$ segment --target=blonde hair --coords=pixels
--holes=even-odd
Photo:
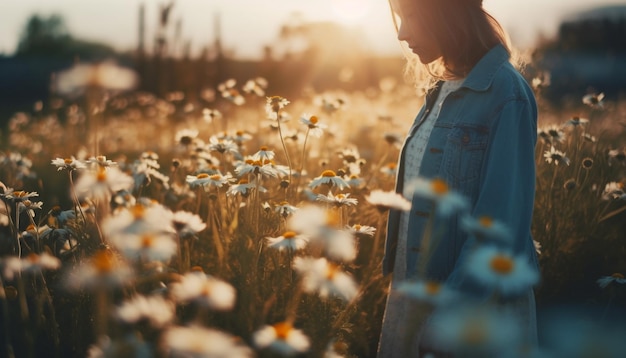
[[[404,6],[415,6],[417,16],[431,29],[442,51],[442,57],[429,64],[422,64],[419,59],[406,45],[402,43],[402,49],[407,61],[404,71],[405,77],[413,83],[418,91],[425,93],[432,89],[437,82],[445,79],[466,77],[469,72],[480,59],[492,48],[498,44],[503,45],[509,54],[511,63],[519,69],[523,66],[522,57],[518,51],[513,49],[509,37],[497,20],[482,7],[482,0],[401,0]],[[396,30],[399,30],[391,0],[389,2]]]

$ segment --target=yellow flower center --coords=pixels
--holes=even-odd
[[[441,290],[441,284],[437,282],[428,281],[430,282],[426,282],[424,287],[427,294],[428,294],[432,296],[437,295]]]
[[[345,195],[340,193],[341,194],[336,195],[336,198],[339,199],[344,199],[346,196]]]
[[[69,158],[65,158],[64,161],[64,163],[68,165],[72,163],[73,161],[73,159]]]
[[[26,207],[30,207],[32,204],[33,203],[29,200],[27,199],[23,201],[23,205]]]
[[[249,183],[248,179],[242,178],[239,180],[239,184],[247,184]]]
[[[145,214],[145,209],[144,205],[138,204],[136,205],[135,205],[131,208],[131,212],[135,220],[137,220],[143,218]]]
[[[106,162],[106,156],[100,155],[96,157],[97,161],[100,162]]]
[[[199,179],[204,179],[209,178],[209,175],[206,173],[201,173],[197,175],[196,178]]]
[[[92,263],[98,273],[103,274],[109,273],[114,270],[115,265],[116,261],[112,253],[108,251],[102,250],[94,255],[92,259]]]
[[[290,322],[281,322],[274,325],[273,325],[277,338],[281,340],[286,340],[293,327]]]
[[[491,217],[485,216],[483,216],[479,218],[479,222],[481,226],[488,228],[490,228],[493,224],[493,220]]]
[[[438,195],[443,195],[449,192],[449,188],[445,181],[444,181],[440,179],[434,179],[431,184],[433,192]]]
[[[332,280],[339,271],[339,266],[336,264],[332,263],[328,263],[326,269],[326,277],[328,280]]]
[[[260,149],[260,151],[267,151],[268,149],[268,147],[266,146],[261,146]]]
[[[492,270],[499,274],[505,275],[511,273],[514,268],[514,263],[511,257],[504,255],[497,255],[490,260],[490,266]]]
[[[387,164],[387,168],[391,169],[395,169],[397,165],[397,164],[392,162]]]
[[[332,170],[326,170],[321,173],[322,178],[323,177],[335,177],[336,175],[336,173]]]
[[[212,180],[213,180],[217,181],[221,179],[223,177],[219,174],[213,174],[215,175],[211,175],[210,178]]]
[[[292,231],[288,231],[283,234],[284,239],[294,239],[296,237],[296,233]]]
[[[619,279],[623,279],[625,278],[623,274],[619,273],[613,273],[611,276],[614,278]]]
[[[14,193],[13,191],[13,196],[20,198],[20,197],[24,197],[28,194],[24,191],[15,191]]]
[[[354,228],[356,231],[360,231],[361,229],[361,225],[357,224],[355,226],[354,224]]]
[[[39,257],[40,256],[34,253],[30,253],[27,257],[27,260],[32,263],[36,263],[38,261]]]
[[[98,182],[102,182],[106,181],[107,176],[106,175],[106,170],[103,168],[99,168],[96,177]]]
[[[237,130],[236,133],[237,136],[241,136],[245,133],[241,130]]]
[[[316,116],[311,116],[309,120],[312,124],[316,124],[318,121],[318,117]]]

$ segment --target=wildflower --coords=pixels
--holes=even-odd
[[[496,220],[489,216],[481,216],[477,218],[469,216],[463,216],[461,219],[461,228],[479,239],[492,239],[501,242],[510,242],[512,239],[512,235],[508,227],[500,221]]]
[[[208,151],[215,151],[223,154],[225,153],[237,155],[239,154],[239,148],[236,143],[235,143],[230,139],[219,139],[212,135],[209,139]]]
[[[210,175],[207,173],[201,173],[194,176],[192,175],[187,175],[186,182],[192,187],[198,186],[207,187],[215,186],[215,187],[219,188],[230,182],[231,177],[230,174],[224,175],[218,173]]]
[[[462,305],[463,306],[436,311],[432,318],[431,333],[435,347],[441,347],[455,355],[476,357],[499,356],[506,356],[517,349],[521,349],[521,329],[518,318],[513,315],[487,308]]]
[[[445,305],[452,303],[459,298],[458,294],[441,282],[419,280],[414,282],[406,281],[399,284],[397,291],[413,299],[431,304],[436,306]]]
[[[338,97],[322,96],[318,96],[314,98],[314,103],[320,107],[324,111],[329,114],[331,114],[341,109],[345,106],[346,102],[344,99]]]
[[[357,175],[355,174],[351,174],[346,181],[351,188],[359,188],[364,184],[364,180]]]
[[[30,198],[35,197],[40,195],[36,192],[16,191],[15,190],[11,188],[7,188],[4,192],[0,194],[1,197],[5,197],[5,198],[14,202],[21,202],[26,200],[30,200]]]
[[[99,156],[89,158],[86,162],[86,163],[91,165],[93,167],[109,167],[119,165],[115,162],[107,159],[107,157],[103,155],[99,155]]]
[[[103,220],[102,228],[103,235],[107,238],[114,240],[117,235],[142,235],[150,233],[171,233],[173,230],[172,223],[173,213],[165,207],[159,204],[152,204],[139,202],[130,208],[120,209],[115,215],[109,216]]]
[[[539,278],[538,273],[532,268],[524,257],[520,256],[513,256],[510,252],[490,246],[485,246],[475,250],[468,259],[465,269],[475,280],[490,288],[506,294],[523,292],[538,282]]]
[[[228,283],[212,276],[204,274],[203,272],[189,272],[180,278],[180,281],[172,283],[170,287],[170,292],[173,298],[176,302],[185,303],[193,302],[207,307],[214,310],[225,311],[231,310],[234,306],[236,297],[236,290]]]
[[[333,295],[348,301],[352,300],[358,292],[358,288],[353,278],[341,270],[338,264],[330,262],[325,258],[299,257],[295,257],[293,264],[294,268],[302,277],[302,289],[308,293],[316,293],[323,298]]]
[[[209,329],[196,326],[188,327],[174,327],[167,329],[163,335],[163,343],[171,357],[215,357],[246,358],[253,357],[254,355],[251,349],[243,344],[241,339],[220,331],[213,329]]]
[[[344,194],[340,193],[335,196],[330,190],[328,194],[329,195],[317,194],[317,200],[331,205],[337,207],[350,206],[354,206],[358,204],[358,200],[354,198],[349,198],[349,193]]]
[[[199,216],[193,213],[181,210],[173,213],[172,222],[173,226],[177,233],[180,237],[191,236],[195,236],[198,232],[203,231],[206,227],[206,225]]]
[[[575,179],[571,178],[570,178],[563,184],[563,188],[569,191],[571,191],[575,189],[578,185],[578,184]]]
[[[546,129],[547,134],[548,134],[550,139],[549,142],[552,143],[559,142],[561,143],[565,141],[565,134],[563,130],[557,126],[556,125],[552,125]]]
[[[403,141],[401,136],[399,134],[395,133],[384,133],[384,140],[389,144],[394,146],[398,148],[402,146]]]
[[[258,161],[265,162],[266,160],[270,161],[274,159],[275,155],[275,152],[271,150],[266,146],[261,146],[259,150],[252,157],[253,160]]]
[[[86,171],[79,177],[75,185],[75,190],[80,198],[84,198],[89,197],[93,199],[103,199],[120,190],[130,190],[134,184],[133,178],[114,167],[106,168],[99,167],[94,171]]]
[[[127,257],[131,259],[142,259],[148,261],[168,261],[177,251],[177,244],[171,234],[162,232],[147,231],[142,233],[129,233],[121,232],[109,236],[109,241]]]
[[[239,106],[245,104],[245,99],[235,87],[237,81],[233,79],[229,79],[224,82],[218,84],[218,89],[221,93],[222,97],[230,101],[234,104]]]
[[[183,146],[187,146],[191,145],[198,135],[198,130],[192,129],[182,129],[177,132],[175,136],[175,142]]]
[[[256,78],[248,80],[244,85],[242,89],[245,93],[251,94],[253,93],[258,96],[261,97],[265,95],[265,89],[267,88],[268,84],[267,80],[262,77],[256,77]]]
[[[208,123],[212,123],[214,120],[218,120],[222,118],[222,113],[218,110],[205,108],[202,110],[203,120]]]
[[[406,199],[401,195],[397,193],[390,191],[386,192],[381,190],[373,190],[366,196],[366,200],[371,204],[375,206],[378,210],[382,212],[391,209],[406,211],[410,210],[411,206],[411,202]]]
[[[592,158],[586,157],[587,158],[583,158],[581,162],[582,168],[588,170],[592,168],[594,162]]]
[[[623,164],[626,162],[626,151],[617,149],[612,149],[606,154],[608,154],[609,164],[611,166],[616,162]]]
[[[356,163],[361,159],[360,154],[356,148],[346,148],[338,152],[338,156],[342,159],[344,164],[347,165],[351,163]]]
[[[347,347],[346,343],[339,341],[333,339],[328,343],[323,357],[326,358],[342,358],[346,357]]]
[[[386,175],[386,176],[394,178],[396,176],[397,170],[397,164],[394,162],[390,162],[380,168],[380,172]]]
[[[266,237],[266,239],[268,246],[277,249],[281,251],[285,249],[292,251],[295,251],[306,247],[308,240],[307,236],[300,235],[295,232],[291,231],[286,231],[281,235],[277,237]]]
[[[569,126],[575,127],[587,124],[589,121],[588,119],[579,117],[577,116],[575,116],[570,119],[563,125],[564,127]]]
[[[80,161],[73,157],[69,158],[57,158],[51,161],[52,165],[56,166],[58,171],[65,170],[73,171],[74,170],[82,169],[86,168],[86,165],[81,161]]]
[[[27,213],[31,218],[35,218],[35,214],[34,209],[42,210],[43,202],[34,202],[30,200],[26,199],[18,203],[18,210],[21,212],[27,212]]]
[[[237,130],[239,131],[236,131],[232,139],[238,144],[240,145],[244,142],[248,141],[253,138],[252,137],[250,134],[242,130]]]
[[[407,193],[430,200],[436,203],[436,210],[440,215],[447,216],[455,212],[466,210],[469,204],[467,198],[451,190],[445,181],[437,178],[431,180],[421,177],[419,177],[407,185]]]
[[[608,276],[604,276],[600,278],[596,281],[599,286],[603,289],[607,287],[609,285],[613,283],[620,284],[626,284],[626,279],[623,274],[619,273],[613,273],[612,275]]]
[[[152,326],[157,328],[162,327],[172,321],[174,317],[174,306],[171,302],[166,300],[161,296],[149,296],[137,295],[126,301],[116,309],[116,314],[117,318],[126,323],[132,324],[147,320]]]
[[[336,261],[349,262],[355,259],[357,255],[357,250],[354,236],[349,232],[341,230],[327,230],[324,234],[313,237],[312,245],[318,244],[322,246],[322,251],[325,256]]]
[[[551,146],[550,150],[546,151],[545,151],[544,155],[546,162],[550,164],[554,161],[554,164],[557,165],[562,162],[569,166],[570,162],[570,159],[566,156],[564,152],[557,150],[556,150],[554,146]]]
[[[273,119],[278,119],[277,115],[284,107],[290,103],[287,99],[279,96],[273,96],[269,97],[266,97],[266,111],[269,117]]]
[[[371,226],[357,224],[350,226],[345,226],[349,233],[358,238],[371,237],[375,234],[376,230],[376,228]]]
[[[230,186],[226,194],[229,196],[235,196],[240,195],[246,198],[250,193],[250,191],[256,188],[256,184],[248,182],[248,180],[244,178],[241,178],[238,183]],[[265,188],[260,186],[258,191],[265,192],[268,190]]]
[[[275,212],[277,212],[281,217],[285,218],[291,215],[298,210],[298,208],[292,205],[291,205],[286,201],[281,201],[275,208]]]
[[[20,272],[39,272],[43,270],[55,270],[60,268],[61,264],[60,260],[54,256],[44,252],[41,254],[37,254],[33,253],[25,257],[21,258],[14,256],[8,257],[0,261],[3,265],[3,275],[6,279],[11,280]]]
[[[319,123],[319,119],[317,116],[308,114],[309,113],[303,113],[301,117],[300,116],[300,121],[307,126],[307,129],[310,134],[315,137],[320,138],[323,133],[323,129],[327,128],[326,124]]]
[[[595,143],[596,141],[596,137],[588,133],[584,133],[583,132],[582,137],[585,142]]]
[[[534,247],[537,254],[540,255],[541,255],[541,247],[542,249],[541,243],[535,240],[533,240]]]
[[[611,182],[607,183],[604,190],[602,194],[602,199],[605,200],[618,199],[622,198],[625,194],[624,189],[624,184],[621,182]]]
[[[111,251],[105,249],[97,252],[84,263],[76,268],[76,270],[66,277],[68,286],[75,289],[82,287],[93,289],[100,289],[113,286],[118,286],[130,279],[132,272],[126,264]]]
[[[582,102],[585,104],[593,108],[597,108],[600,109],[604,107],[604,103],[603,101],[605,96],[604,93],[594,94],[596,93],[591,93],[584,96],[583,95]]]
[[[340,190],[344,190],[342,189],[349,187],[345,180],[338,176],[334,171],[330,170],[324,170],[320,176],[313,179],[309,184],[309,188],[315,188],[323,184],[325,184],[331,187],[336,186]]]
[[[137,76],[134,71],[118,66],[112,62],[108,61],[97,64],[78,64],[67,70],[60,72],[56,77],[56,83],[55,87],[59,93],[72,95],[89,87],[97,87],[106,89],[119,91],[131,89],[137,84]]]
[[[259,160],[255,160],[251,158],[249,158],[244,161],[239,162],[235,167],[234,171],[238,176],[242,176],[248,174],[259,174],[264,176],[273,177],[275,178],[279,176],[279,170],[269,162],[263,162]]]
[[[310,347],[310,343],[308,338],[300,329],[295,329],[290,322],[280,322],[272,325],[266,325],[254,332],[252,338],[256,347],[263,349],[264,348],[268,348],[284,356],[289,356],[306,352]]]

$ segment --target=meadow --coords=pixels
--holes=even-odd
[[[178,91],[163,97],[137,91],[120,91],[110,80],[74,74],[70,95],[35,103],[31,111],[16,113],[10,120],[0,156],[0,263],[2,267],[0,301],[2,356],[29,357],[262,357],[285,356],[316,357],[374,357],[389,283],[381,268],[387,210],[406,207],[406,200],[393,194],[396,164],[400,145],[422,100],[410,86],[384,78],[378,87],[360,91],[308,91],[292,100],[288,94],[267,93],[268,81],[256,77],[242,84],[230,79],[195,100]],[[618,357],[623,351],[625,291],[626,140],[626,101],[607,101],[600,92],[583,96],[577,101],[558,109],[541,99],[542,80],[534,81],[539,106],[538,143],[536,152],[537,182],[533,231],[542,270],[537,277],[517,275],[516,266],[484,278],[501,290],[535,284],[540,317],[540,347],[529,350],[519,338],[514,317],[495,314],[488,305],[472,313],[462,311],[447,320],[440,337],[454,350],[479,356],[504,350],[512,357]],[[409,281],[402,291],[424,305],[436,305],[448,295],[440,283]],[[488,220],[476,220],[483,235],[495,235]],[[442,204],[452,193],[431,197]],[[513,256],[506,257],[507,263],[518,265]]]

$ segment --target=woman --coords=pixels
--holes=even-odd
[[[521,292],[494,297],[494,292],[472,278],[466,270],[466,261],[477,246],[477,236],[463,230],[460,213],[441,218],[433,209],[433,202],[411,192],[410,183],[417,178],[438,179],[467,199],[467,212],[475,217],[484,217],[507,226],[511,239],[508,246],[516,257],[522,257],[533,270],[537,270],[537,259],[530,231],[535,189],[535,159],[537,109],[533,94],[527,83],[511,63],[511,55],[506,35],[496,20],[484,11],[481,0],[390,0],[399,39],[411,49],[408,68],[412,69],[418,84],[426,87],[426,99],[409,132],[400,155],[396,191],[412,198],[412,209],[408,212],[390,211],[383,269],[385,274],[394,273],[385,312],[378,357],[402,357],[424,355],[429,352],[450,353],[455,349],[439,346],[429,337],[430,313],[415,314],[412,301],[397,292],[398,284],[408,279],[418,279],[442,284],[478,302],[495,301],[520,313],[524,322],[524,339],[527,344],[536,344],[536,324],[534,300],[531,284]],[[436,246],[430,247],[426,259],[422,240],[426,232],[440,234]]]

